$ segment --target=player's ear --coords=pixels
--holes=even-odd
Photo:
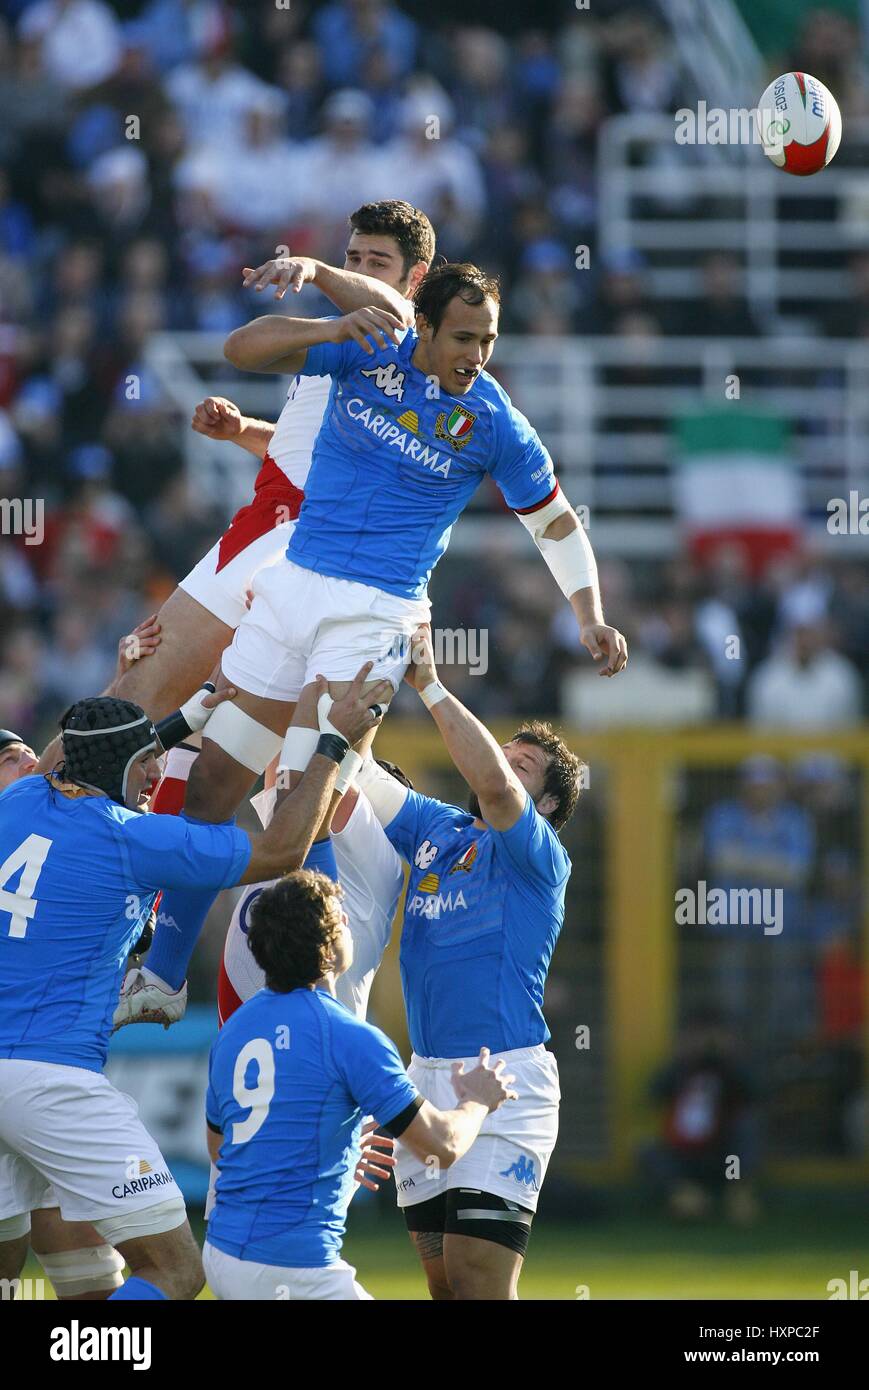
[[[420,340],[428,342],[433,336],[433,331],[430,323],[425,314],[416,313],[415,324],[417,334]]]
[[[419,261],[411,268],[407,292],[409,297],[412,297],[429,268],[425,261]]]
[[[558,805],[558,801],[556,797],[551,794],[545,794],[535,803],[536,809],[541,816],[546,817],[550,816],[556,809]]]

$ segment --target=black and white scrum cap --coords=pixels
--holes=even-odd
[[[63,775],[70,781],[87,788],[102,791],[115,801],[125,805],[128,775],[131,765],[147,751],[162,752],[154,722],[134,703],[112,697],[102,696],[83,699],[73,704],[61,719],[61,738],[64,755]]]

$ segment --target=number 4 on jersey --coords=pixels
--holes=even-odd
[[[26,933],[28,922],[36,912],[37,902],[33,896],[39,876],[53,841],[37,834],[30,834],[6,859],[0,866],[0,911],[11,913],[9,936],[22,939]],[[17,872],[23,869],[18,888],[11,892],[5,887]]]

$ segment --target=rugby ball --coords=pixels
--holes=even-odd
[[[778,167],[791,174],[803,176],[815,174],[831,162],[838,149],[842,133],[842,119],[836,100],[822,82],[805,72],[790,72],[782,75],[769,85],[758,103],[756,116],[759,136],[765,154]]]

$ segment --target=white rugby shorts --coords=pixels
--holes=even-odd
[[[19,1059],[0,1059],[0,1221],[45,1206],[59,1206],[65,1221],[90,1221],[100,1230],[101,1222],[116,1222],[118,1218],[172,1201],[181,1202],[180,1217],[169,1219],[164,1229],[172,1229],[184,1221],[183,1198],[157,1145],[138,1118],[138,1108],[131,1097],[115,1089],[104,1075],[79,1067]]]
[[[227,626],[236,629],[247,612],[246,597],[259,571],[284,559],[287,546],[295,526],[295,521],[287,521],[276,526],[252,541],[222,568],[219,568],[220,539],[180,582],[179,587],[187,593]]]
[[[321,674],[331,681],[350,681],[367,660],[375,661],[369,680],[389,679],[397,691],[409,659],[409,640],[417,627],[430,619],[429,599],[409,600],[354,581],[325,576],[286,560],[258,571],[253,583],[254,601],[237,628],[231,645],[222,656],[223,675],[234,685],[251,694],[285,702],[296,702],[303,688]]]
[[[231,1301],[359,1301],[373,1299],[355,1279],[356,1269],[340,1259],[327,1266],[312,1268],[296,1268],[275,1266],[239,1259],[221,1250],[206,1240],[203,1251],[203,1263],[209,1286],[217,1299]]]
[[[395,1152],[397,1163],[394,1173],[400,1209],[421,1203],[452,1189],[467,1187],[512,1200],[531,1210],[536,1210],[540,1191],[557,1137],[560,1091],[556,1058],[541,1045],[493,1054],[489,1064],[504,1059],[506,1074],[514,1076],[518,1099],[505,1102],[497,1111],[488,1115],[474,1144],[461,1159],[445,1170],[417,1158],[398,1141]],[[413,1054],[407,1073],[423,1097],[442,1110],[454,1109],[459,1102],[450,1077],[455,1059],[427,1059]],[[478,1057],[464,1058],[466,1072],[474,1068]]]

